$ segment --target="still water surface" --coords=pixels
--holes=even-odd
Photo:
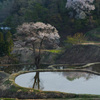
[[[23,87],[28,87],[38,89],[45,91],[57,91],[70,93],[85,94],[99,94],[100,96],[100,76],[97,76],[92,74],[77,72],[32,72],[30,73],[22,74],[17,77],[16,76],[15,83]]]

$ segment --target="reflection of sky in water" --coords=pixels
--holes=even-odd
[[[44,89],[42,90],[47,91],[58,91],[72,93],[88,94],[99,94],[100,96],[100,76],[97,76],[89,74],[83,73],[85,74],[80,73],[82,74],[81,77],[77,78],[76,78],[72,81],[70,81],[66,78],[72,74],[74,75],[71,75],[75,77],[75,73],[58,72],[42,72],[40,73],[39,74],[40,78],[40,82],[42,85]],[[15,82],[19,85],[25,87],[32,87],[34,82],[34,77],[36,73],[34,71],[33,73],[29,73],[23,74],[19,76],[15,79]],[[89,76],[88,81],[86,78]],[[32,80],[33,78],[33,82]],[[79,77],[79,74],[78,75]]]

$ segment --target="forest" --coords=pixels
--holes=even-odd
[[[99,34],[98,30],[100,29],[100,2],[99,0],[95,0],[89,3],[91,4],[86,6],[88,6],[88,8],[85,8],[85,4],[84,6],[83,4],[85,10],[83,11],[81,9],[83,8],[78,9],[79,3],[75,5],[76,4],[71,4],[74,6],[70,6],[70,2],[68,2],[65,0],[26,0],[0,0],[0,28],[1,26],[0,32],[3,33],[3,40],[5,40],[5,35],[7,32],[7,30],[3,30],[2,27],[6,27],[11,29],[9,30],[8,28],[8,34],[10,30],[11,35],[16,34],[16,28],[26,22],[39,22],[48,23],[55,27],[58,31],[61,38],[60,39],[61,46],[65,46],[66,44],[66,42],[73,43],[77,42],[78,41],[84,41],[82,40],[89,41],[95,41],[99,42],[100,41]],[[84,14],[81,15],[80,11]],[[4,45],[6,46],[6,41]],[[84,2],[80,2],[82,3],[84,4]],[[12,43],[13,45],[13,40]],[[1,50],[4,51],[6,50]],[[71,0],[67,0],[69,1]],[[9,37],[11,37],[10,35]],[[0,38],[2,38],[1,36]],[[1,39],[0,41],[2,41]]]
[[[72,9],[67,9],[66,6],[66,0],[0,0],[1,4],[0,2],[0,25],[3,26],[11,27],[12,29],[12,33],[15,33],[15,30],[17,26],[22,24],[24,22],[41,22],[48,23],[56,27],[59,32],[60,36],[61,36],[61,40],[66,39],[67,36],[69,35],[73,35],[78,32],[80,33],[81,32],[84,34],[92,29],[94,29],[100,26],[100,2],[99,0],[95,0],[93,3],[95,6],[95,10],[92,10],[89,15],[82,19],[80,18],[76,18],[74,15],[72,16],[69,14]],[[77,12],[73,11],[74,14]]]

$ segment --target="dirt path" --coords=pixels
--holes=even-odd
[[[100,45],[100,43],[88,42],[90,43],[79,43],[82,45]]]

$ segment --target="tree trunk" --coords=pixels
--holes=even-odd
[[[43,41],[45,37],[43,37],[40,43],[40,45],[38,55],[36,55],[35,47],[35,43],[33,43],[33,50],[35,63],[37,69],[41,68],[40,67],[41,56],[41,52]]]

